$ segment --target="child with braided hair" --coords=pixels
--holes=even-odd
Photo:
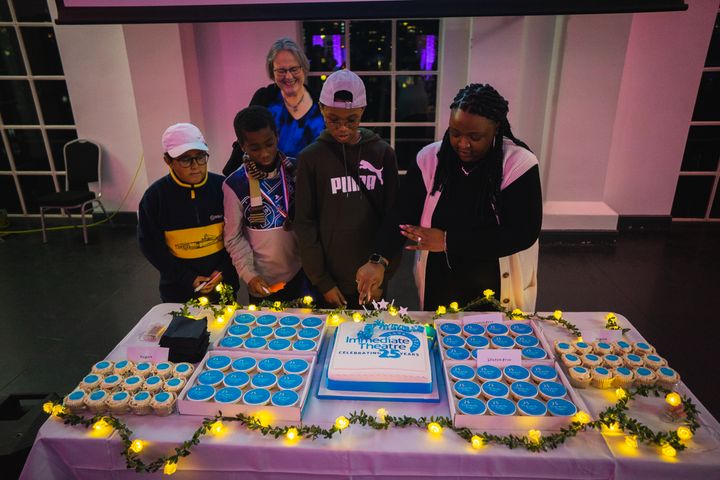
[[[415,276],[421,308],[431,310],[456,300],[462,306],[490,289],[500,293],[499,298],[504,307],[534,311],[537,285],[537,244],[542,218],[542,202],[537,158],[524,143],[514,136],[507,118],[509,104],[492,86],[485,84],[470,84],[460,90],[452,102],[449,126],[442,141],[425,146],[417,155],[417,163],[411,166],[396,207],[386,219],[375,246],[377,254],[385,258],[393,257],[408,239],[413,243],[404,248],[416,251]],[[383,270],[369,261],[357,271],[358,288],[361,302],[373,287],[383,280]]]

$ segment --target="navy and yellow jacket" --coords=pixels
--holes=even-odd
[[[160,292],[163,302],[185,302],[194,296],[193,280],[199,275],[208,276],[215,270],[222,271],[224,283],[230,284],[237,292],[238,284],[237,274],[223,243],[223,198],[222,185],[224,177],[209,172],[205,182],[192,186],[181,182],[172,173],[153,183],[146,191],[139,206],[138,238],[141,250],[145,256],[161,273]]]

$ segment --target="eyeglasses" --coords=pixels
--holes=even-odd
[[[175,159],[181,166],[187,168],[191,166],[193,162],[196,162],[198,166],[203,166],[207,164],[209,157],[209,153],[201,153],[194,156],[179,157]]]
[[[360,123],[360,119],[348,120],[332,120],[326,119],[325,121],[326,125],[333,128],[337,128],[346,127],[349,129],[353,129],[358,127]]]
[[[286,68],[277,68],[272,71],[277,75],[277,76],[282,77],[286,76],[289,72],[292,76],[295,76],[301,72],[303,67],[299,66],[292,66],[294,67]]]

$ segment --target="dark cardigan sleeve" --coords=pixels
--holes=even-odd
[[[447,233],[447,248],[451,265],[454,255],[460,253],[465,257],[476,258],[498,258],[510,255],[528,248],[537,240],[540,232],[542,220],[542,200],[538,166],[536,164],[501,192],[501,203],[499,215],[500,224],[491,227],[479,228],[458,228],[449,229]]]

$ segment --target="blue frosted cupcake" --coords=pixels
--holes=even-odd
[[[577,352],[582,355],[592,353],[593,349],[592,345],[589,344],[585,342],[579,341],[574,341],[573,345]]]
[[[146,378],[143,384],[143,389],[148,391],[154,394],[161,390],[164,383],[164,380],[160,377],[156,375],[153,375]]]
[[[569,354],[574,354],[576,351],[573,345],[569,344],[571,343],[555,341],[554,344],[554,348],[558,355]]]
[[[259,372],[274,373],[278,372],[282,367],[283,363],[279,358],[272,357],[262,359],[258,363],[257,368]]]
[[[496,381],[501,380],[502,376],[502,372],[499,368],[492,365],[484,365],[477,368],[477,376],[482,382],[491,381]]]
[[[644,342],[633,342],[633,349],[635,354],[642,355],[647,355],[655,353],[655,348],[648,344]]]
[[[148,362],[141,362],[136,364],[134,370],[134,374],[144,377],[144,378],[154,374],[154,367],[152,363]]]
[[[299,339],[303,339],[316,340],[320,337],[321,333],[319,329],[311,327],[305,327],[297,332],[297,336]]]
[[[92,366],[91,372],[100,375],[108,375],[112,373],[114,368],[113,362],[104,360],[96,363]]]
[[[534,398],[526,398],[520,399],[517,403],[517,409],[521,416],[527,416],[538,417],[545,416],[548,411],[546,404]]]
[[[249,374],[239,371],[235,371],[226,375],[223,380],[223,384],[227,387],[235,387],[241,389],[247,386],[250,380]]]
[[[194,370],[194,366],[191,364],[186,362],[182,362],[176,364],[173,370],[174,377],[175,376],[186,378],[191,376]]]
[[[96,374],[91,373],[91,374],[85,376],[78,387],[84,391],[89,392],[94,390],[99,387],[104,378],[103,376]]]
[[[258,350],[263,349],[267,346],[268,342],[265,338],[255,337],[250,337],[245,342],[245,348],[251,350]]]
[[[155,374],[165,379],[172,376],[174,365],[169,362],[160,362],[155,365]]]
[[[172,377],[164,382],[163,389],[165,391],[177,394],[182,390],[186,383],[186,379],[181,377]]]
[[[287,339],[281,338],[276,338],[269,341],[267,346],[269,350],[274,351],[285,351],[290,350],[291,346],[291,341]]]
[[[527,381],[517,381],[510,384],[510,389],[511,395],[513,399],[518,400],[525,398],[533,398],[537,397],[538,391],[538,387],[531,383]]]
[[[552,399],[563,398],[567,393],[566,389],[562,383],[554,381],[543,381],[538,386],[538,390],[540,395],[542,399],[547,401]]]
[[[497,381],[488,381],[483,383],[481,387],[481,392],[484,397],[488,399],[499,398],[507,398],[509,395],[509,387],[505,384],[501,382]]]
[[[313,316],[314,317],[307,317],[301,321],[301,323],[302,327],[309,328],[319,328],[322,326],[323,322],[321,318]]]
[[[279,339],[284,339],[291,340],[295,338],[297,334],[297,330],[293,327],[287,326],[283,326],[275,329],[275,337]],[[296,316],[292,318],[297,318]]]
[[[444,335],[459,335],[462,330],[461,326],[457,323],[448,322],[440,324],[439,331]]]
[[[457,409],[461,414],[468,415],[483,415],[487,409],[485,403],[481,400],[477,398],[473,397],[467,397],[459,400],[457,404]]]
[[[273,406],[280,407],[291,407],[296,405],[299,401],[299,395],[295,391],[289,390],[281,390],[274,393],[271,398],[271,402]]]
[[[470,356],[470,352],[464,348],[459,347],[455,347],[449,349],[445,351],[445,354],[449,360],[467,360]]]
[[[252,357],[239,357],[234,360],[231,365],[232,370],[236,371],[245,372],[250,372],[254,370],[258,362]]]
[[[505,335],[497,335],[491,338],[490,343],[491,347],[497,349],[513,349],[515,346],[515,342],[512,337]]]
[[[622,341],[615,342],[613,345],[616,353],[621,356],[630,353],[632,353],[633,349],[632,345],[630,343],[620,340]]]
[[[547,365],[533,365],[530,369],[531,376],[532,380],[538,383],[545,381],[555,381],[558,377],[556,370],[552,367]]]
[[[574,354],[566,353],[561,355],[561,361],[565,367],[570,368],[582,365],[582,361],[580,357]]]
[[[85,404],[85,400],[87,393],[82,390],[75,390],[69,394],[64,398],[63,405],[68,408],[71,413],[78,414],[82,413],[86,408]]]
[[[175,394],[168,392],[162,392],[156,393],[153,397],[150,404],[152,408],[155,415],[161,416],[165,416],[169,415],[173,412],[177,397]]]
[[[272,373],[264,373],[258,373],[253,376],[251,380],[251,386],[255,388],[263,388],[270,389],[276,386],[277,382],[277,376]]]
[[[447,335],[442,337],[441,344],[446,348],[461,348],[465,346],[465,342],[464,338],[458,335]]]
[[[470,347],[474,349],[487,349],[489,346],[489,340],[483,336],[476,335],[472,336],[468,336],[466,340],[466,344]]]
[[[124,379],[122,386],[123,390],[127,391],[132,394],[140,390],[142,387],[144,380],[141,376],[133,375]]]
[[[449,369],[449,373],[450,377],[454,380],[473,380],[475,376],[475,372],[473,368],[467,365],[461,364],[459,365],[455,365]]]
[[[132,411],[135,415],[147,415],[153,413],[151,405],[152,397],[151,392],[143,391],[139,391],[132,397],[129,403],[130,407]]]
[[[547,402],[547,407],[548,411],[551,416],[562,417],[571,417],[577,414],[578,410],[574,403],[568,400],[564,399],[552,399]]]
[[[296,351],[311,351],[316,348],[317,344],[314,340],[306,339],[301,339],[293,342],[292,349]]]
[[[130,411],[129,403],[131,398],[129,393],[125,391],[121,391],[111,394],[110,397],[106,400],[108,407],[109,411],[114,415],[123,415],[129,413]]]
[[[191,401],[204,402],[212,400],[215,395],[216,391],[214,387],[207,385],[195,385],[188,390],[186,395],[187,399]]]
[[[252,337],[257,338],[267,339],[273,335],[273,329],[272,327],[261,325],[263,326],[257,326],[251,329],[251,333]]]
[[[298,358],[294,358],[286,361],[283,366],[284,372],[288,374],[297,374],[301,375],[308,371],[310,366],[309,362],[303,359]]]
[[[134,363],[128,360],[122,360],[115,363],[113,372],[117,375],[124,376],[132,372],[134,367]]]
[[[246,392],[242,399],[243,403],[247,405],[256,406],[267,405],[270,400],[271,396],[270,391],[264,388],[255,388]]]
[[[246,313],[243,313],[236,315],[234,319],[233,320],[234,324],[252,326],[255,322],[255,316],[252,314]]]
[[[542,360],[547,358],[547,352],[539,347],[527,347],[522,349],[521,354],[523,359],[528,360]]]
[[[122,384],[124,379],[121,376],[113,374],[106,377],[103,380],[100,384],[100,388],[107,390],[113,390],[120,387]]]
[[[635,383],[639,385],[653,385],[657,382],[657,377],[656,373],[652,370],[646,367],[640,367],[634,370],[635,376]]]
[[[679,374],[673,369],[666,366],[661,367],[655,372],[657,377],[657,383],[662,386],[669,389],[673,389],[677,384],[680,380]]]
[[[239,402],[242,396],[242,392],[239,388],[235,387],[225,387],[218,390],[217,391],[214,398],[215,402],[222,404],[235,404]]]
[[[245,324],[236,324],[238,325],[233,325],[228,328],[227,334],[230,336],[241,337],[245,337],[249,336],[251,328]]]
[[[495,322],[487,325],[486,330],[487,334],[491,337],[502,336],[508,335],[510,329],[504,324]]]
[[[220,348],[233,349],[238,349],[242,347],[244,342],[243,338],[239,336],[227,336],[222,339],[218,344]]]
[[[480,386],[476,383],[472,381],[466,380],[456,381],[453,387],[453,391],[456,397],[460,398],[471,397],[476,397],[480,394],[481,390]]]
[[[277,383],[278,388],[284,390],[297,390],[303,385],[304,381],[303,376],[296,374],[286,374],[279,377]]]
[[[538,346],[539,342],[536,336],[528,335],[518,335],[515,339],[516,344],[521,348],[534,347]]]
[[[256,318],[255,322],[258,326],[262,326],[273,327],[279,322],[276,316],[271,314],[265,314]]]
[[[490,414],[494,416],[510,416],[515,415],[516,411],[516,404],[513,402],[505,398],[491,398],[487,403],[487,409]]]
[[[528,381],[530,378],[530,373],[528,369],[520,365],[508,365],[503,368],[503,378],[510,383],[518,381]]]
[[[481,336],[485,334],[485,329],[482,324],[476,323],[467,323],[462,328],[462,333],[466,336],[470,337],[471,336]]]
[[[279,319],[279,325],[282,327],[294,327],[300,324],[301,321],[299,317],[293,315],[289,315],[283,317]]]
[[[596,367],[591,370],[591,383],[593,387],[603,389],[610,388],[614,380],[612,372],[608,369],[604,367]]]
[[[212,387],[218,386],[222,383],[225,376],[224,373],[218,370],[207,370],[199,374],[196,381],[199,385],[214,386]]]
[[[89,411],[94,414],[100,414],[106,412],[107,408],[106,401],[109,396],[108,392],[101,390],[94,390],[88,394],[85,398],[85,404]]]
[[[206,363],[206,368],[210,369],[215,370],[225,371],[229,369],[233,359],[226,355],[216,355],[209,358]]]
[[[509,332],[512,337],[521,336],[532,335],[533,331],[532,327],[529,323],[521,322],[517,321],[512,323],[509,328]]]

